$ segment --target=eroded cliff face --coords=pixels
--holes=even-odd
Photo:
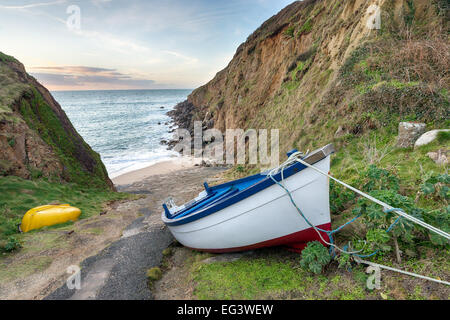
[[[295,2],[267,21],[238,48],[232,61],[207,84],[195,90],[184,103],[177,106],[171,115],[179,126],[192,129],[194,121],[203,121],[204,127],[224,130],[228,128],[280,129],[281,153],[293,147],[305,149],[329,142],[339,143],[349,134],[362,134],[366,131],[379,128],[406,117],[421,121],[440,121],[449,115],[448,91],[449,47],[447,35],[448,27],[448,6],[445,1],[408,0],[307,0]],[[375,3],[380,9],[381,29],[374,30],[367,27],[367,23],[376,19]]]
[[[54,99],[48,90],[26,73],[24,66],[15,59],[0,52],[0,175],[14,175],[27,179],[45,177],[55,180],[77,183],[93,187],[107,187],[113,189],[113,185],[99,156],[90,147],[76,131],[60,106]]]

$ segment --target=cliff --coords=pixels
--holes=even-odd
[[[192,129],[194,120],[202,121],[205,127],[223,130],[227,128],[260,129],[280,128],[281,153],[295,147],[304,150],[333,142],[339,147],[346,143],[347,136],[360,136],[369,131],[386,127],[396,131],[398,121],[407,120],[439,123],[449,118],[449,102],[448,97],[449,79],[448,4],[444,1],[414,0],[382,0],[376,1],[354,0],[308,0],[294,2],[262,25],[237,50],[231,62],[208,83],[194,91],[185,102],[178,105],[170,114],[180,127]],[[375,30],[367,27],[367,22],[374,18],[374,10],[368,7],[374,3],[378,4],[381,14],[381,29]]]
[[[71,182],[80,184],[84,186],[114,189],[99,155],[95,152],[91,148],[76,131],[65,113],[46,88],[45,88],[26,72],[24,66],[15,59],[0,52],[0,176],[12,175],[28,179],[44,177],[52,181]]]

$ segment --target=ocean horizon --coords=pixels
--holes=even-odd
[[[137,89],[135,90],[91,90],[69,91],[52,91],[51,93],[61,106],[78,132],[84,139],[101,157],[111,178],[133,171],[179,156],[175,151],[167,150],[166,146],[161,145],[161,140],[169,140],[172,135],[169,131],[169,124],[172,120],[166,114],[178,103],[184,101],[192,91],[191,89],[151,89],[145,90]]]

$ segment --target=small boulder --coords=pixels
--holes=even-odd
[[[434,141],[437,137],[440,131],[441,132],[449,132],[450,130],[450,129],[443,129],[439,130],[435,130],[429,131],[420,136],[420,137],[415,143],[414,148],[417,148],[430,143]]]
[[[399,134],[397,140],[397,147],[402,148],[408,148],[414,146],[415,141],[425,132],[426,128],[426,124],[422,123],[404,122],[399,123]]]
[[[339,126],[339,127],[335,133],[334,136],[336,138],[342,137],[343,136],[347,133],[342,126]]]
[[[448,150],[441,149],[434,152],[430,152],[426,155],[429,157],[437,164],[443,166],[448,164]]]

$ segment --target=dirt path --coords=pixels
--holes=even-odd
[[[47,230],[33,235],[26,241],[24,248],[14,254],[0,260],[0,300],[13,299],[41,299],[65,282],[68,276],[67,271],[68,266],[76,265],[90,256],[97,254],[100,250],[121,237],[124,227],[143,214],[139,211],[145,204],[145,199],[140,199],[136,201],[117,202],[106,207],[102,215],[95,216],[81,220],[68,227]]]
[[[117,299],[121,298],[136,299],[147,299],[152,297],[146,285],[145,276],[146,270],[161,262],[161,251],[172,242],[172,237],[160,220],[161,204],[168,195],[172,195],[180,203],[192,198],[201,190],[203,181],[215,182],[207,178],[214,176],[224,170],[220,168],[195,167],[174,172],[169,175],[154,175],[131,185],[117,187],[120,191],[143,195],[140,200],[113,203],[105,208],[103,214],[81,220],[70,226],[42,232],[16,254],[0,259],[0,300],[13,299],[42,299],[46,297],[60,299]],[[67,268],[74,265],[82,267],[82,276],[87,288],[78,292],[63,292],[68,277]]]
[[[173,242],[172,236],[160,219],[161,203],[170,195],[174,196],[176,202],[182,203],[197,195],[202,188],[202,183],[206,180],[211,183],[215,181],[211,177],[224,170],[219,168],[198,168],[176,171],[170,175],[157,175],[149,177],[142,181],[126,186],[119,186],[120,191],[146,195],[142,203],[146,205],[139,209],[146,215],[136,220],[125,229],[121,238],[113,243],[96,255],[88,258],[81,263],[81,290],[69,290],[65,283],[45,299],[100,299],[105,300],[128,299],[138,300],[153,299],[154,297],[147,284],[146,273],[148,269],[160,265],[163,256],[161,252]]]

